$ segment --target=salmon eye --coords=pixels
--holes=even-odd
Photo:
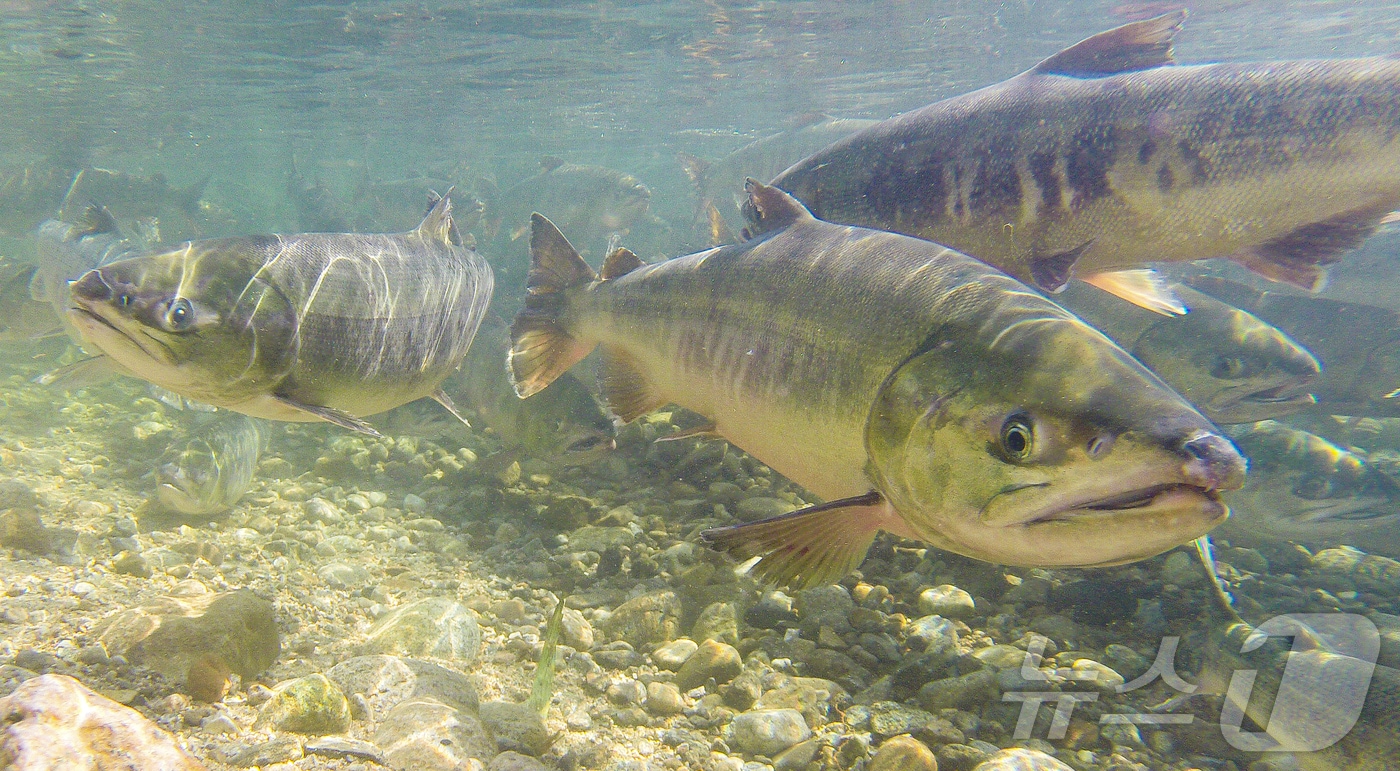
[[[127,308],[131,306],[133,302],[133,296],[129,293],[123,292],[117,296],[117,304],[122,308]]]
[[[1004,422],[1000,430],[999,443],[1002,454],[1009,460],[1013,462],[1023,461],[1030,457],[1034,448],[1034,433],[1031,418],[1023,413],[1017,413],[1008,417]]]
[[[1260,369],[1256,363],[1244,357],[1234,357],[1221,355],[1216,357],[1211,368],[1211,376],[1217,379],[1238,379],[1251,376]]]
[[[176,298],[170,305],[166,315],[166,325],[172,331],[181,331],[189,328],[193,324],[195,315],[190,301],[185,298]]]

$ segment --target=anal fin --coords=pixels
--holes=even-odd
[[[429,396],[435,401],[443,407],[455,418],[468,428],[472,428],[469,422],[459,410],[452,399],[439,387]]]
[[[1032,257],[1030,261],[1031,279],[1037,287],[1046,292],[1057,292],[1068,282],[1072,275],[1073,268],[1084,252],[1093,242],[1089,241],[1073,249],[1049,255]]]
[[[1133,304],[1166,316],[1185,315],[1187,309],[1176,294],[1166,283],[1160,274],[1150,269],[1134,269],[1092,274],[1082,278],[1087,283]]]
[[[751,572],[762,579],[784,585],[803,588],[834,583],[860,565],[878,532],[883,529],[905,534],[907,527],[876,491],[861,495],[832,501],[756,522],[702,531],[701,538],[716,548],[742,560],[762,556]]]
[[[1323,266],[1290,261],[1276,260],[1250,251],[1232,255],[1230,259],[1254,273],[1268,279],[1293,286],[1309,292],[1319,291],[1326,285],[1327,269]]]
[[[274,399],[288,406],[315,416],[323,420],[345,428],[380,439],[382,435],[367,422],[344,411],[325,406],[305,404],[287,397],[273,395]]]
[[[668,400],[656,391],[643,372],[635,358],[626,351],[615,346],[603,346],[599,382],[603,398],[610,411],[624,422],[629,422],[666,404]]]

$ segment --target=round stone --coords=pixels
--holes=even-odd
[[[924,590],[920,595],[918,600],[920,612],[926,615],[937,615],[953,619],[966,619],[975,615],[975,602],[969,592],[952,585],[945,584]]]
[[[793,709],[769,709],[745,712],[738,715],[731,721],[729,728],[732,744],[746,753],[771,756],[811,737],[812,733],[800,712]]]

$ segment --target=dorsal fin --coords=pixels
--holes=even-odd
[[[460,246],[462,242],[452,218],[450,197],[454,188],[449,188],[445,194],[438,196],[436,192],[429,190],[429,210],[416,231],[425,239],[437,241],[450,245]]]
[[[761,234],[784,228],[795,222],[805,219],[813,219],[811,213],[799,202],[789,194],[778,188],[763,184],[752,178],[748,178],[744,185],[749,197],[740,208],[749,225],[744,231],[745,238],[751,238]]]
[[[609,280],[625,275],[642,266],[646,263],[629,249],[619,247],[613,250],[605,257],[600,270],[600,277],[604,280]]]
[[[794,131],[829,120],[831,116],[821,111],[813,111],[789,117],[784,123],[784,131]]]
[[[76,232],[78,237],[107,233],[119,233],[119,227],[113,214],[106,207],[91,202],[81,216],[80,228]]]
[[[556,169],[565,164],[565,160],[556,156],[546,156],[541,158],[540,165],[543,172],[547,173]]]
[[[1084,78],[1102,77],[1175,64],[1173,56],[1173,37],[1181,28],[1187,16],[1187,11],[1183,9],[1153,18],[1127,24],[1094,35],[1047,58],[1034,67],[1030,72],[1043,75],[1056,75]]]

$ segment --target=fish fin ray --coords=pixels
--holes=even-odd
[[[380,439],[382,435],[367,422],[342,410],[320,405],[314,405],[302,403],[286,396],[274,395],[274,399],[288,406],[315,416],[326,421],[345,428]]]
[[[465,426],[471,429],[471,425],[458,408],[453,400],[439,387],[429,396]]]
[[[105,233],[119,233],[119,226],[114,216],[107,207],[94,203],[90,203],[83,213],[80,219],[82,227],[75,232],[78,238]]]
[[[712,164],[706,160],[686,152],[678,152],[677,157],[687,177],[698,190],[703,190],[708,180]]]
[[[749,225],[745,230],[746,238],[785,228],[794,223],[806,219],[813,219],[813,215],[799,202],[786,192],[776,187],[763,184],[752,178],[747,178],[744,187],[749,196],[742,207],[742,211]]]
[[[1083,277],[1083,281],[1128,302],[1168,317],[1187,314],[1186,306],[1158,272],[1150,269],[1133,269],[1128,270],[1098,273]]]
[[[450,245],[461,245],[462,241],[453,220],[451,198],[454,188],[450,188],[440,197],[434,191],[429,193],[429,209],[416,231],[424,238]]]
[[[1236,255],[1232,255],[1230,259],[1265,277],[1311,291],[1320,290],[1325,280],[1327,266],[1338,261],[1341,255],[1358,247],[1377,230],[1391,212],[1391,205],[1363,207],[1336,215],[1327,219],[1305,224]]]
[[[511,325],[512,346],[508,358],[511,381],[518,396],[525,398],[541,390],[591,352],[593,346],[577,340],[559,323],[559,316],[566,306],[565,290],[597,280],[597,276],[552,222],[535,212],[531,218],[531,247],[532,263],[527,279],[527,293],[524,306]]]
[[[690,428],[676,431],[665,436],[657,438],[655,442],[668,442],[681,440],[689,438],[714,439],[724,439],[723,435],[718,432],[716,424],[711,420],[704,424]]]
[[[1074,266],[1093,241],[1089,241],[1073,249],[1049,255],[1032,257],[1030,263],[1031,278],[1036,286],[1045,292],[1057,292],[1067,283],[1072,275]]]
[[[735,243],[739,240],[724,220],[719,210],[712,200],[707,200],[705,207],[711,246],[729,243]]]
[[[601,280],[611,280],[627,274],[647,264],[629,249],[619,247],[610,251],[605,258],[599,272]]]
[[[775,517],[754,522],[702,531],[701,538],[715,548],[742,560],[762,556],[751,571],[761,579],[783,585],[804,588],[834,583],[855,569],[862,562],[882,524],[885,505],[879,493],[873,491],[863,495],[831,501]]]
[[[611,412],[624,422],[629,422],[666,404],[668,400],[656,392],[645,376],[634,358],[624,350],[614,346],[603,346],[602,359],[599,376],[600,389],[604,400]]]
[[[1182,9],[1153,18],[1130,23],[1096,34],[1062,50],[1037,64],[1030,72],[1041,75],[1057,75],[1082,78],[1103,77],[1176,64],[1173,54],[1173,38],[1185,22],[1187,11]]]
[[[1261,256],[1251,250],[1232,255],[1229,259],[1256,274],[1270,280],[1290,285],[1306,291],[1314,292],[1319,291],[1325,286],[1327,274],[1326,268],[1318,265],[1310,265],[1276,260]]]
[[[108,356],[98,355],[85,358],[42,374],[31,381],[38,385],[70,391],[106,381],[123,372]]]

